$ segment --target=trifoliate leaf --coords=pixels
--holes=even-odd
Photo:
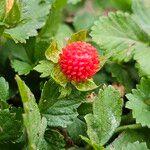
[[[32,66],[26,62],[20,61],[16,59],[12,61],[11,62],[12,69],[13,67],[16,73],[17,71],[19,75],[25,75],[30,74],[28,73],[32,70]]]
[[[82,103],[80,102],[84,100],[84,97],[81,95],[74,93],[76,94],[72,94],[64,98],[59,99],[60,93],[58,92],[59,90],[59,86],[53,81],[49,80],[44,86],[39,104],[40,109],[43,116],[47,118],[48,124],[49,126],[54,127],[58,127],[60,126],[66,128],[67,126],[67,125],[71,124],[78,114],[76,108]]]
[[[26,128],[28,139],[28,149],[32,149],[34,150],[41,149],[43,145],[44,141],[44,134],[47,124],[47,119],[43,117],[41,120],[41,116],[37,105],[35,100],[34,96],[29,89],[25,84],[20,78],[19,76],[16,76],[16,79],[20,93],[22,99],[24,110],[23,119],[24,125]]]
[[[145,78],[141,79],[141,81],[139,85],[137,85],[137,89],[132,90],[132,93],[131,94],[127,94],[126,96],[128,99],[129,100],[126,105],[127,108],[132,109],[132,113],[134,118],[135,118],[137,123],[141,123],[142,126],[146,126],[150,127],[150,97],[149,93],[150,85],[150,79],[143,79]]]
[[[68,41],[68,43],[70,43],[78,41],[85,41],[86,39],[87,34],[87,30],[82,30],[76,33],[72,34]]]
[[[68,81],[67,77],[64,75],[60,68],[59,64],[56,64],[53,68],[51,73],[51,77],[59,84],[64,87],[67,85]]]
[[[121,120],[122,108],[122,99],[121,99],[119,94],[118,91],[117,91],[110,86],[107,87],[103,89],[105,90],[100,90],[98,95],[95,100],[93,104],[93,114],[87,114],[85,117],[85,118],[87,125],[87,133],[91,141],[96,144],[102,146],[100,145],[104,145],[110,138],[113,134],[115,130],[119,125]]]
[[[59,59],[59,54],[60,56],[61,51],[58,46],[57,42],[54,40],[53,40],[50,45],[49,47],[45,52],[45,54],[46,58],[54,63],[57,63]]]
[[[35,67],[34,66],[34,70],[39,71],[37,72],[41,73],[41,76],[40,77],[42,78],[50,76],[51,73],[54,66],[55,65],[51,62],[47,60],[44,60],[40,61],[38,65]]]
[[[7,81],[2,77],[0,77],[0,100],[2,101],[6,101],[9,97],[9,85]]]
[[[150,140],[149,138],[150,134],[150,130],[146,128],[145,129],[143,128],[144,129],[132,130],[127,130],[120,134],[110,145],[106,147],[106,150],[118,150],[122,149],[122,147],[127,145],[129,142],[132,143],[136,142],[137,141],[142,142],[146,142],[149,148],[150,146]]]
[[[134,15],[133,13],[133,18],[137,23],[144,31],[150,35],[150,1],[148,0],[132,0],[132,8]]]
[[[149,150],[147,147],[146,143],[142,142],[144,143],[139,143],[138,141],[134,143],[129,143],[121,148],[123,149],[121,150]]]
[[[92,79],[90,79],[84,82],[78,82],[80,83],[74,82],[72,80],[72,84],[80,91],[88,91],[98,88],[98,87],[94,82]]]
[[[133,52],[133,51],[138,44],[141,43],[147,43],[148,41],[148,35],[144,33],[142,29],[139,28],[139,27],[134,21],[128,13],[117,12],[115,13],[109,13],[109,15],[108,16],[100,17],[100,18],[95,24],[92,28],[91,36],[92,36],[93,41],[100,45],[102,47],[100,48],[106,49],[106,53],[109,53],[113,51],[113,58],[118,60],[121,61],[123,60],[128,61],[132,58]]]
[[[7,109],[3,110],[0,110],[0,143],[8,142],[10,141],[14,141],[16,140],[21,136],[22,132],[22,124],[21,120],[18,120],[16,114],[14,113],[9,113],[11,112]]]
[[[49,2],[44,0],[45,1],[37,0],[23,0],[20,5],[23,6],[20,8],[21,14],[21,21],[16,25],[18,26],[12,27],[10,28],[5,30],[5,34],[6,34],[13,38],[15,42],[18,42],[25,43],[27,38],[28,39],[31,36],[33,36],[37,35],[37,29],[41,28],[44,25],[46,17],[47,16],[49,12],[50,6]]]

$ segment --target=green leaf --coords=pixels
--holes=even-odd
[[[137,24],[136,24],[132,18],[128,13],[117,12],[115,13],[109,13],[109,15],[108,16],[100,17],[100,18],[95,24],[92,28],[91,36],[92,36],[93,41],[97,43],[102,49],[106,49],[106,53],[109,53],[113,51],[113,58],[118,60],[119,61],[123,61],[121,60],[128,61],[132,58],[134,49],[135,49],[137,45],[143,43],[147,44],[149,39],[148,35],[144,33],[142,29],[141,30]]]
[[[85,122],[81,121],[81,120],[77,118],[73,121],[74,122],[67,127],[67,132],[68,130],[69,135],[74,142],[74,143],[79,144],[81,144],[81,139],[80,135],[86,136],[86,126]]]
[[[137,85],[137,89],[132,90],[132,94],[127,94],[126,96],[128,99],[129,100],[126,105],[127,108],[132,109],[132,113],[134,118],[135,118],[137,123],[141,123],[142,126],[146,126],[150,127],[150,97],[149,93],[150,85],[150,79],[143,79],[145,78],[141,79],[141,81],[139,85]]]
[[[92,79],[90,79],[84,82],[78,82],[80,83],[74,82],[72,80],[72,84],[80,91],[88,91],[98,88],[98,87],[94,82]]]
[[[95,143],[92,142],[94,141],[89,140],[87,137],[81,136],[82,140],[83,140],[87,143],[95,149],[93,150],[104,150],[104,147],[101,146]]]
[[[20,10],[20,5],[18,1],[16,0],[14,0],[14,1],[13,5],[11,9],[8,13],[5,19],[5,22],[10,25],[15,25],[19,22],[21,17]]]
[[[54,40],[53,40],[50,45],[49,47],[45,52],[45,54],[46,58],[54,63],[57,63],[59,59],[59,56],[61,52],[56,41]]]
[[[48,16],[50,6],[49,2],[44,0],[45,1],[37,0],[24,0],[20,2],[22,6],[20,9],[21,13],[21,22],[18,23],[17,26],[5,30],[5,34],[9,35],[15,42],[18,42],[25,43],[27,38],[28,39],[31,36],[36,36],[37,34],[37,29],[39,29],[44,25],[47,14]]]
[[[34,70],[39,71],[37,72],[41,73],[41,76],[40,77],[42,78],[50,76],[52,70],[54,66],[55,65],[51,62],[47,60],[44,60],[40,61],[38,65],[35,67],[34,66]]]
[[[76,4],[81,1],[83,0],[68,0],[68,3],[75,4]]]
[[[122,68],[124,67],[120,65],[115,63],[111,63],[111,64],[106,65],[106,69],[110,74],[111,72],[112,77],[115,77],[117,81],[125,86],[126,90],[126,92],[130,92],[134,85],[134,84],[131,78],[130,79],[130,75],[127,71],[126,68]]]
[[[58,131],[54,130],[47,130],[45,134],[45,138],[48,144],[48,150],[65,150],[65,149],[64,146],[65,148],[65,143],[64,138]]]
[[[150,62],[150,58],[149,60],[150,54],[150,47],[147,47],[142,45],[138,47],[136,52],[134,56],[134,60],[135,60],[137,61],[136,66],[138,68],[140,76],[150,76],[150,65],[148,65]]]
[[[67,77],[64,75],[60,68],[59,64],[56,64],[53,68],[51,73],[51,77],[59,84],[64,87],[67,85],[68,81]]]
[[[32,70],[32,66],[26,62],[20,61],[16,59],[12,61],[11,62],[12,69],[13,67],[16,73],[17,71],[19,75],[25,75],[30,74],[28,73]]]
[[[1,0],[0,3],[0,22],[3,21],[5,14],[5,10],[6,0]]]
[[[87,125],[87,133],[89,137],[92,142],[98,145],[104,145],[110,138],[113,134],[115,130],[119,125],[121,120],[122,108],[122,99],[121,99],[119,94],[118,91],[117,91],[110,86],[107,87],[103,89],[105,90],[100,90],[98,95],[93,104],[93,114],[87,114],[85,117],[85,118]]]
[[[84,100],[84,98],[83,96],[76,93],[70,95],[65,98],[59,98],[60,94],[59,91],[59,87],[54,81],[50,80],[49,81],[45,83],[42,93],[39,105],[42,115],[47,118],[48,124],[49,126],[54,127],[58,127],[60,126],[66,128],[68,124],[71,124],[78,114],[76,108],[82,103],[80,102]]]
[[[22,132],[22,121],[17,119],[17,117],[16,113],[9,113],[11,112],[7,109],[3,110],[0,110],[0,143],[5,143],[10,141],[14,141],[16,140],[21,136]]]
[[[138,25],[147,33],[150,35],[150,1],[148,0],[132,0],[132,8],[134,15],[133,13],[133,18]]]
[[[134,143],[129,143],[126,145],[122,147],[122,150],[148,150],[146,143],[142,142],[144,143],[139,143],[138,141]]]
[[[90,12],[83,12],[85,13],[80,14],[82,13],[79,13],[74,17],[73,24],[76,30],[77,31],[85,29],[88,29],[86,30],[90,29],[94,22],[96,18],[96,16]]]
[[[146,142],[149,148],[150,146],[150,142],[149,135],[150,137],[150,132],[149,132],[150,130],[146,128],[145,129],[143,128],[144,129],[132,130],[127,130],[122,133],[108,146],[107,146],[106,150],[119,149],[117,150],[122,149],[123,146],[126,146],[129,142],[132,143],[136,142],[137,141],[142,142]]]
[[[86,39],[87,34],[87,30],[82,30],[78,32],[73,34],[69,39],[68,42],[68,44],[73,42],[80,41],[85,41]]]
[[[32,149],[35,150],[40,149],[44,141],[44,134],[47,124],[47,120],[43,116],[42,120],[41,117],[38,106],[37,105],[34,96],[29,89],[25,84],[20,78],[19,76],[16,76],[16,80],[18,85],[19,91],[22,99],[24,110],[23,118],[24,124],[24,125],[26,128],[28,139],[28,149]]]
[[[6,101],[9,97],[9,85],[7,81],[2,77],[0,77],[0,100],[2,101]]]

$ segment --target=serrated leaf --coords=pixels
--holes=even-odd
[[[2,101],[6,101],[9,97],[9,85],[7,81],[2,77],[0,77],[0,100]]]
[[[4,142],[14,141],[16,140],[21,136],[22,132],[22,124],[21,120],[18,120],[15,113],[10,113],[8,109],[4,109],[6,110],[1,110],[0,113],[0,143],[6,143]]]
[[[37,72],[41,73],[40,77],[42,78],[50,76],[52,70],[54,66],[55,65],[51,62],[47,60],[43,60],[41,61],[40,61],[38,65],[35,67],[34,66],[34,70],[39,71]]]
[[[140,76],[150,76],[150,65],[148,65],[150,62],[150,58],[149,60],[150,54],[150,47],[148,47],[144,45],[139,45],[136,51],[134,56],[134,60],[135,60],[137,61],[136,66],[136,68],[138,68]]]
[[[25,75],[29,74],[29,73],[32,69],[33,68],[29,63],[25,62],[15,59],[16,60],[11,61],[11,64],[12,68],[16,71],[14,72],[18,72],[19,75]]]
[[[93,104],[93,114],[87,114],[85,117],[85,118],[87,125],[87,133],[89,137],[92,142],[98,145],[104,145],[110,138],[113,134],[115,130],[119,125],[121,120],[122,108],[122,100],[118,92],[110,86],[107,87],[103,89],[105,90],[100,90],[98,95]]]
[[[129,142],[132,143],[137,141],[142,142],[146,142],[149,147],[150,147],[150,140],[149,138],[150,134],[150,130],[146,128],[145,129],[143,128],[144,129],[132,130],[127,130],[120,134],[110,145],[106,147],[106,150],[113,150],[120,149],[124,146],[126,146]]]
[[[139,28],[139,27],[128,13],[117,12],[115,13],[109,13],[109,15],[108,16],[100,17],[100,18],[95,24],[92,28],[92,30],[91,35],[94,42],[95,42],[102,47],[100,48],[106,49],[106,53],[109,53],[113,51],[113,58],[118,60],[119,61],[125,60],[123,61],[128,61],[132,58],[134,50],[139,43],[143,43],[147,44],[149,38],[147,34],[143,32],[143,30]]]
[[[86,39],[87,34],[87,30],[82,30],[78,32],[73,34],[73,36],[72,34],[68,41],[68,44],[73,42],[80,41],[85,41]]]
[[[46,58],[54,63],[57,63],[59,59],[59,54],[60,56],[61,51],[58,46],[57,42],[54,40],[53,40],[50,45],[49,47],[45,52],[45,54]]]
[[[143,143],[139,143],[138,141],[134,143],[129,143],[121,148],[123,149],[121,150],[149,150],[147,147],[146,143],[142,142]]]
[[[64,75],[60,68],[59,64],[56,64],[53,68],[51,73],[51,77],[59,84],[64,87],[67,85],[68,81],[67,77]]]
[[[88,91],[98,88],[98,87],[94,82],[92,79],[90,79],[84,82],[78,82],[80,83],[74,82],[72,80],[72,84],[80,91]]]
[[[17,24],[17,26],[5,30],[5,34],[9,35],[15,42],[18,42],[25,43],[27,38],[28,39],[30,36],[34,36],[37,35],[37,29],[39,29],[44,25],[46,17],[47,16],[49,12],[50,4],[49,5],[48,1],[34,0],[24,0],[20,2],[22,6],[20,12],[21,10],[21,22]]]
[[[133,13],[133,18],[137,23],[144,31],[150,35],[150,1],[148,0],[132,0],[132,8],[134,15]]]
[[[25,84],[20,78],[19,76],[16,76],[16,80],[18,85],[19,91],[22,99],[24,110],[23,118],[24,124],[24,125],[26,128],[28,139],[28,149],[31,149],[36,150],[42,148],[42,145],[44,141],[44,134],[47,124],[46,118],[43,117],[41,120],[41,117],[38,106],[36,103],[34,96],[29,89]]]
[[[48,124],[49,126],[54,127],[58,127],[60,126],[66,128],[68,124],[72,123],[75,118],[76,118],[78,114],[76,108],[82,103],[80,102],[84,100],[83,96],[75,93],[70,95],[65,98],[59,98],[60,94],[59,90],[59,86],[53,81],[49,80],[49,81],[45,83],[42,93],[39,105],[42,115],[47,118]]]
[[[141,79],[141,81],[139,85],[137,85],[137,89],[132,90],[132,93],[131,94],[127,94],[126,96],[128,99],[129,100],[126,105],[127,108],[132,109],[132,113],[134,118],[135,118],[137,123],[141,123],[142,126],[146,126],[150,127],[150,97],[149,93],[150,85],[150,79],[143,79],[145,78]]]

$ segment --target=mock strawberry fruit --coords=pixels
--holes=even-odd
[[[62,71],[67,77],[69,80],[77,82],[81,82],[86,80],[92,77],[97,71],[99,67],[100,62],[99,61],[99,56],[97,50],[91,44],[84,42],[78,41],[67,45],[67,46],[62,49],[62,54],[60,54],[59,64]]]

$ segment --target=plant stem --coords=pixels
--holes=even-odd
[[[130,125],[127,125],[121,126],[116,129],[115,133],[121,132],[128,129],[138,129],[142,128],[141,124],[134,124]]]

